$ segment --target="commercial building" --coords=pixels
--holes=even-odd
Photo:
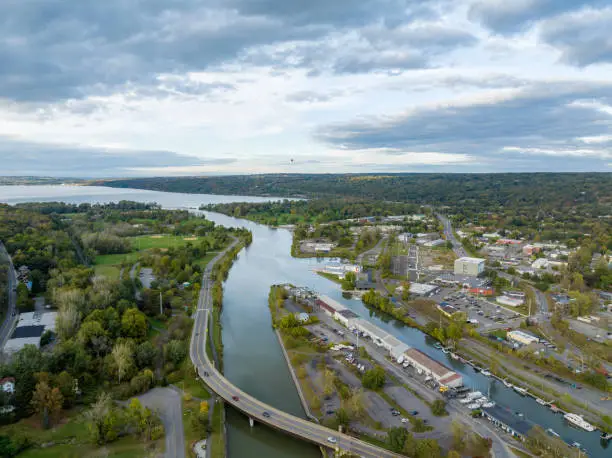
[[[431,376],[438,384],[447,386],[451,388],[459,387],[463,385],[462,377],[458,374],[442,364],[434,360],[425,354],[414,348],[410,348],[404,352],[404,359],[407,361],[421,373]]]
[[[519,245],[524,242],[521,241],[521,240],[502,238],[501,238],[496,241],[496,244],[501,245]]]
[[[485,263],[485,259],[479,258],[463,257],[456,260],[454,264],[454,273],[458,275],[477,276],[481,275],[484,271]]]
[[[342,304],[335,300],[325,295],[321,295],[316,301],[316,305],[328,315],[333,317],[335,313],[344,310],[348,310],[348,308]]]
[[[496,405],[489,408],[482,408],[483,416],[493,423],[495,425],[508,433],[514,437],[524,440],[533,426],[525,420],[509,411],[499,406]]]
[[[327,263],[321,271],[325,273],[336,275],[340,277],[344,277],[348,272],[359,273],[361,272],[361,266],[354,264],[346,264],[337,262],[335,263]]]
[[[523,254],[529,256],[530,256],[541,251],[541,247],[536,246],[531,244],[526,244],[522,249]]]
[[[411,282],[409,286],[409,292],[415,295],[428,297],[434,295],[440,291],[440,287],[436,285],[428,284],[421,283]],[[398,289],[400,289],[400,287],[402,292],[404,288],[400,286]]]
[[[469,293],[474,295],[485,296],[490,296],[494,295],[494,289],[491,287],[474,287],[468,289]]]
[[[507,332],[507,339],[511,341],[525,345],[529,345],[533,343],[538,343],[540,338],[519,330],[514,330]]]

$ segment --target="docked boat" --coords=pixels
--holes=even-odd
[[[560,412],[560,409],[554,404],[550,404],[549,407],[554,413],[556,413]]]
[[[483,394],[479,391],[473,391],[475,392],[468,393],[466,397],[467,398],[473,400],[477,399],[483,396]]]
[[[505,379],[504,378],[503,383],[504,385],[509,388],[513,388],[513,384],[512,384]]]
[[[568,413],[564,415],[565,420],[566,420],[571,424],[578,427],[590,432],[594,431],[596,428],[592,425],[583,419],[583,417],[577,414],[572,413]]]
[[[450,354],[452,359],[457,360],[459,359],[459,357],[456,353],[452,352]]]
[[[474,404],[470,404],[467,406],[468,408],[473,410],[478,409],[480,408],[480,404],[478,403],[472,403]]]
[[[561,436],[551,428],[548,428],[546,431],[550,436],[559,437]]]
[[[488,370],[483,369],[482,371],[481,369],[481,374],[488,377],[492,375]]]
[[[490,401],[483,404],[482,405],[483,408],[490,408],[495,406],[496,405],[494,401]]]
[[[524,388],[516,386],[514,386],[513,389],[518,393],[521,395],[525,396],[527,394],[527,390]]]
[[[536,402],[541,405],[545,405],[544,406],[548,405],[548,403],[540,398],[536,398]]]
[[[435,349],[441,350],[443,348],[441,344],[437,342],[433,345]]]
[[[473,402],[473,399],[469,398],[465,397],[467,398],[460,399],[459,402],[462,404],[469,404]]]
[[[450,353],[450,349],[449,349],[445,347],[442,348],[443,353],[448,354]]]

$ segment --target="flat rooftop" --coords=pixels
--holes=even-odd
[[[496,405],[489,408],[482,408],[482,410],[497,420],[513,429],[520,434],[527,435],[533,426],[522,418],[517,416],[511,411]]]
[[[427,369],[439,378],[443,377],[450,373],[455,373],[451,369],[436,361],[420,351],[413,348],[411,348],[404,353],[409,359],[411,359]]]
[[[14,339],[24,338],[41,337],[45,329],[45,325],[34,325],[32,326],[20,326],[15,329],[11,338]]]
[[[460,257],[462,258],[458,258],[455,262],[459,261],[461,262],[477,264],[484,262],[485,262],[485,259],[484,258],[464,257]]]

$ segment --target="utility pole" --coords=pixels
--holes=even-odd
[[[162,292],[160,289],[159,293],[160,305],[160,315],[163,315],[163,307],[162,296]]]

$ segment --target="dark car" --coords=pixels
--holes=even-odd
[[[270,417],[270,413],[266,411],[264,411],[262,415],[266,418],[269,418]]]
[[[239,397],[235,395],[231,397],[233,398],[232,399],[235,401],[239,401]]]
[[[415,410],[414,410],[410,412],[409,411],[410,415],[414,416],[418,415],[419,412]]]
[[[209,376],[209,373],[206,371],[204,371],[204,376]]]

